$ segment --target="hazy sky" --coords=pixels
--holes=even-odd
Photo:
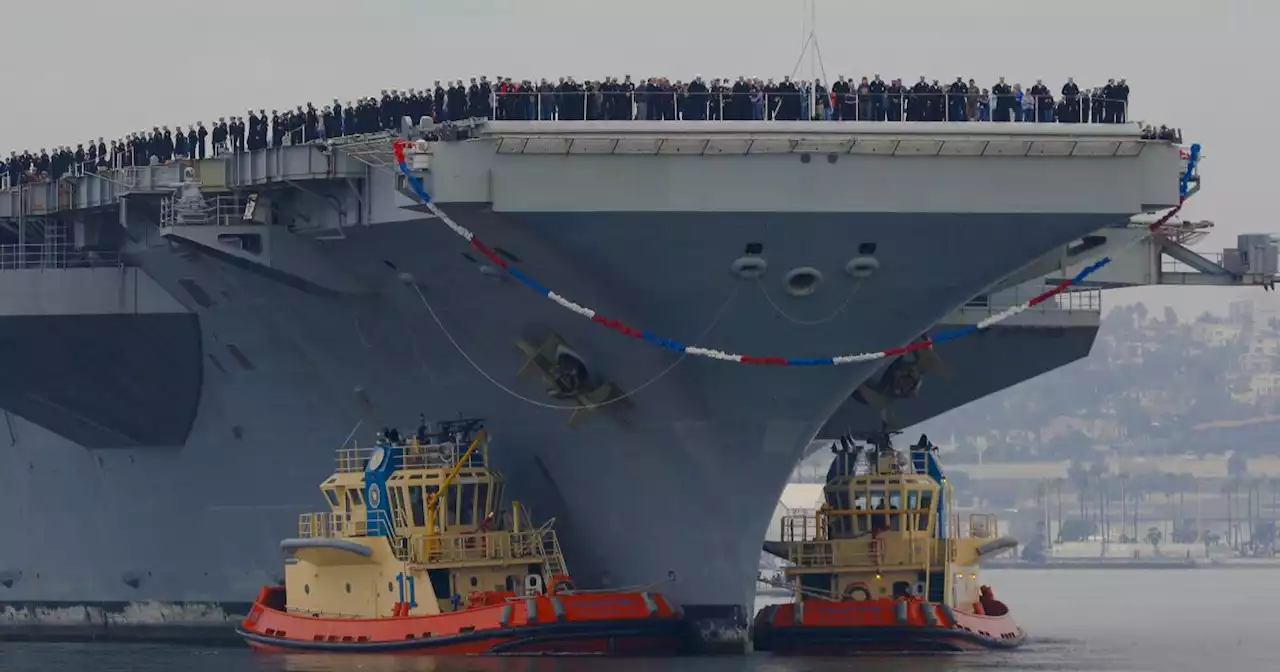
[[[65,0],[48,4],[3,0],[0,45],[9,66],[0,69],[0,151],[35,149],[164,125],[182,125],[245,112],[375,94],[384,88],[426,87],[434,81],[482,74],[530,78],[666,75],[673,78],[789,75],[800,56],[809,14],[805,0],[285,0]],[[1130,80],[1133,117],[1183,128],[1185,140],[1205,145],[1204,189],[1184,211],[1190,218],[1215,220],[1220,226],[1202,246],[1233,246],[1236,233],[1280,231],[1269,200],[1280,161],[1274,118],[1280,114],[1280,87],[1274,76],[1280,55],[1275,32],[1280,6],[1268,0],[910,0],[817,0],[817,32],[827,76],[931,77],[947,82],[959,74],[989,86],[1000,76],[1029,85],[1039,77],[1056,90],[1068,75],[1087,86],[1118,76]],[[1214,307],[1245,290],[1164,289],[1109,292],[1109,303],[1137,298],[1193,311]],[[812,76],[808,56],[797,75]]]

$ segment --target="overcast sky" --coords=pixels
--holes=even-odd
[[[8,66],[0,69],[0,151],[37,149],[168,124],[182,125],[255,110],[344,100],[390,88],[426,87],[434,81],[483,74],[525,78],[616,75],[688,77],[784,76],[792,73],[806,35],[806,0],[282,0],[70,0],[42,3],[1,0],[0,47]],[[1280,232],[1270,199],[1280,160],[1275,117],[1280,115],[1278,4],[1269,0],[909,0],[817,0],[817,31],[826,75],[952,79],[959,74],[988,86],[1000,76],[1029,85],[1038,77],[1056,89],[1068,75],[1087,86],[1118,76],[1130,80],[1133,117],[1183,128],[1185,140],[1205,145],[1204,189],[1185,210],[1189,217],[1217,221],[1217,233],[1202,244],[1209,247],[1231,246],[1239,232]],[[1191,312],[1216,306],[1246,290],[1164,289],[1109,293],[1110,303],[1137,298]],[[805,57],[797,76],[811,77],[810,58]]]

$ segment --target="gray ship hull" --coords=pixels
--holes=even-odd
[[[923,376],[920,388],[913,396],[892,400],[892,415],[896,427],[905,428],[913,426],[992,394],[1012,387],[1088,356],[1098,331],[1097,324],[1088,325],[1036,326],[998,326],[949,345],[938,353],[943,362],[944,373]],[[879,431],[882,423],[881,411],[852,397],[832,415],[817,436],[821,439],[833,439],[842,435]],[[951,329],[957,326],[945,323],[930,332]],[[880,369],[872,377],[882,374]]]
[[[9,538],[31,540],[0,551],[0,572],[11,578],[0,597],[10,603],[242,602],[281,575],[278,540],[293,533],[297,513],[320,507],[315,487],[331,471],[331,452],[360,422],[366,438],[376,422],[407,423],[423,411],[428,417],[485,416],[496,435],[497,464],[512,477],[513,495],[541,517],[556,516],[574,577],[589,587],[653,584],[692,609],[740,610],[750,603],[761,536],[790,469],[826,419],[870,370],[870,366],[788,369],[686,359],[603,329],[477,267],[447,230],[430,219],[369,226],[324,244],[325,256],[371,288],[364,296],[342,296],[290,285],[222,257],[171,246],[141,222],[132,223],[131,261],[184,308],[170,314],[120,318],[45,316],[0,319],[0,335],[24,344],[6,353],[29,372],[3,388],[13,434],[0,471],[0,523]],[[777,215],[684,213],[539,214],[535,217],[499,216],[479,207],[454,206],[454,217],[522,259],[522,267],[576,300],[654,330],[730,350],[798,355],[863,352],[906,342],[1019,262],[1126,215],[1037,215],[1034,229],[1023,215],[788,215],[786,228],[772,225]],[[515,378],[525,359],[515,340],[544,338],[552,332],[561,334],[599,376],[635,393],[628,409],[599,409],[577,430],[536,380]],[[877,240],[883,270],[852,296],[838,287],[791,306],[778,288],[736,278],[725,269],[741,242],[720,251],[703,240],[763,242],[773,264],[837,270],[861,241]],[[75,342],[40,340],[53,327]],[[922,237],[946,240],[924,250],[911,243]],[[1000,256],[982,253],[995,240],[1003,241]]]

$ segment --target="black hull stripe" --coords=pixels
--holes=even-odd
[[[1012,649],[1023,645],[1025,638],[1008,639],[984,636],[967,630],[938,628],[856,627],[787,627],[759,633],[774,649],[810,645],[903,644],[928,645],[950,647],[946,641],[959,639],[988,649]]]
[[[685,632],[684,624],[676,620],[649,621],[614,620],[588,623],[544,624],[502,629],[494,629],[449,635],[384,642],[347,642],[309,641],[267,636],[237,627],[237,633],[249,641],[272,647],[314,651],[330,651],[385,652],[419,650],[428,651],[433,649],[485,640],[512,637],[516,640],[495,645],[490,653],[498,653],[540,641],[599,638],[682,637]]]

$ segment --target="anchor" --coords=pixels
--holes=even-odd
[[[887,428],[895,425],[892,407],[895,401],[911,398],[918,396],[925,375],[938,375],[944,379],[951,378],[952,372],[933,349],[929,347],[904,354],[893,361],[878,375],[869,379],[855,390],[852,396],[855,400],[877,409],[880,413],[883,427]],[[922,335],[918,341],[927,338]]]
[[[542,377],[548,395],[554,399],[573,402],[577,406],[569,416],[568,427],[577,429],[588,417],[587,413],[603,405],[629,408],[633,406],[619,387],[610,382],[603,382],[591,388],[592,377],[586,365],[558,334],[553,333],[538,346],[523,340],[517,340],[516,344],[527,358],[516,374],[517,379],[535,371]],[[613,418],[624,426],[628,424],[623,415],[614,413]]]

